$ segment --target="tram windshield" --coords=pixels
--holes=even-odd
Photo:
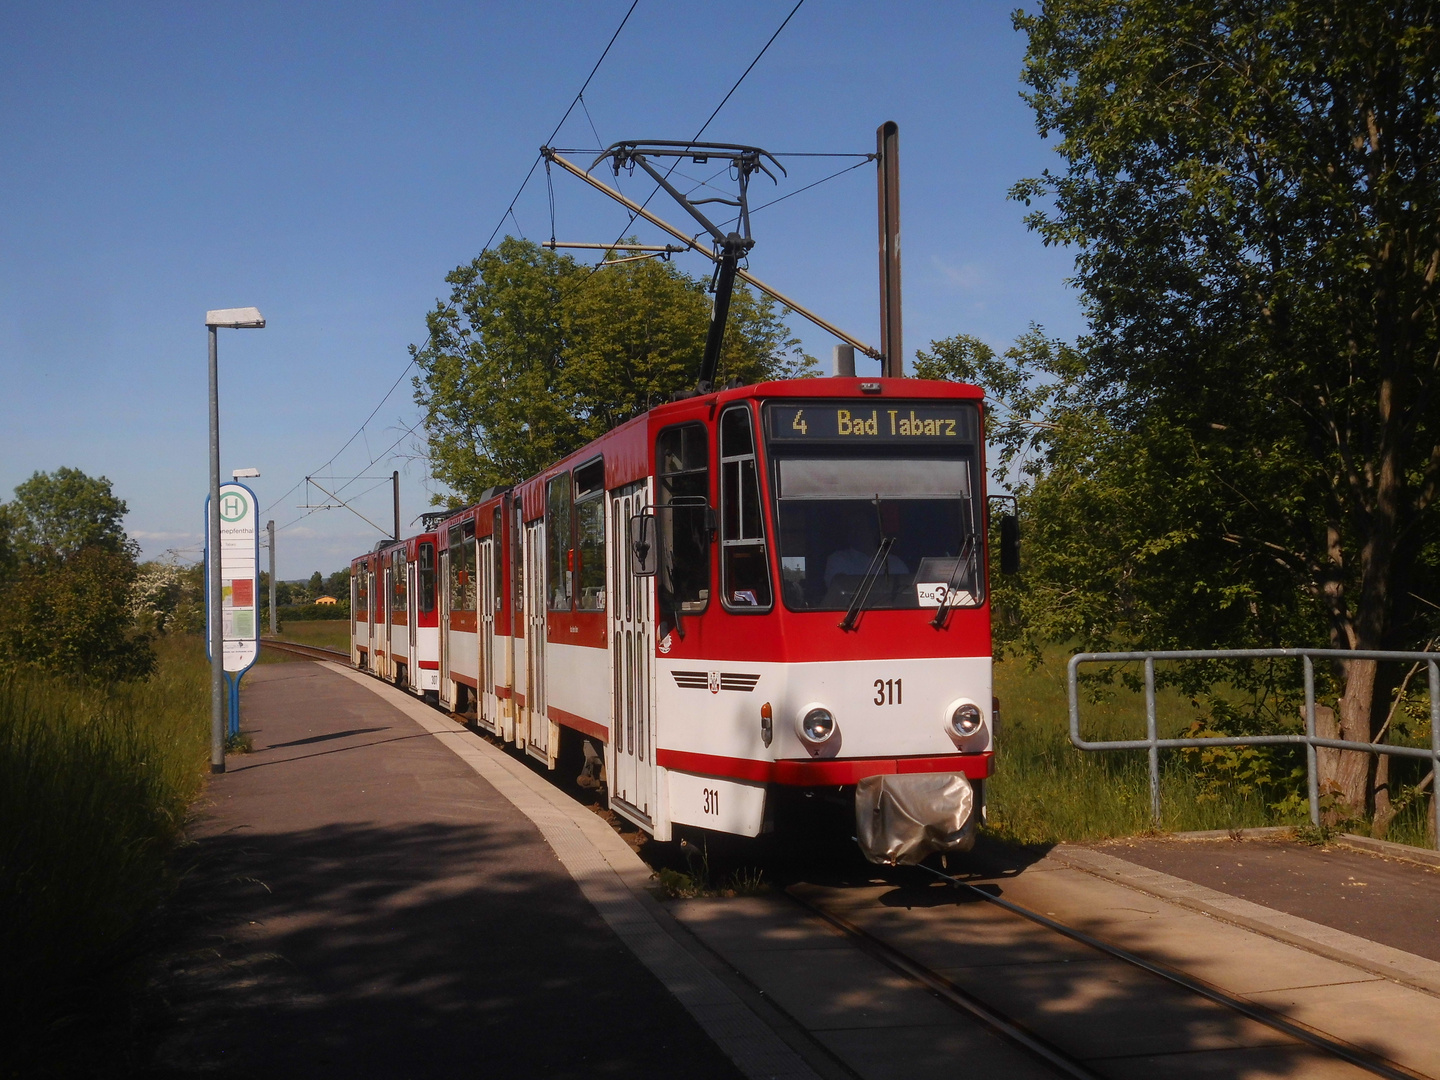
[[[847,444],[835,438],[772,437],[788,427],[793,408],[771,418],[772,482],[778,534],[778,557],[784,604],[794,611],[846,611],[860,594],[863,609],[938,608],[948,595],[950,608],[980,604],[983,589],[977,532],[979,523],[973,410],[965,408],[970,422],[958,424],[955,440],[865,438]],[[823,411],[819,407],[799,417],[802,424]],[[947,406],[945,412],[954,417],[963,407]]]

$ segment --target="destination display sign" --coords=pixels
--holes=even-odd
[[[772,403],[767,406],[771,439],[800,442],[877,442],[917,444],[949,444],[972,443],[976,440],[977,415],[974,407],[963,403],[946,404],[860,401]]]

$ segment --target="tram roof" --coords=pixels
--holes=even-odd
[[[439,533],[511,492],[523,500],[525,521],[538,516],[545,483],[557,475],[603,454],[605,460],[607,490],[649,475],[649,433],[653,427],[701,416],[711,420],[720,407],[741,400],[783,398],[851,398],[874,401],[921,398],[982,401],[985,393],[979,386],[946,381],[903,378],[821,377],[771,381],[741,386],[658,404],[609,430],[541,471],[510,487],[490,490],[480,501],[463,508],[436,525]]]

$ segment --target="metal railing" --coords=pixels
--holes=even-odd
[[[1320,802],[1317,747],[1430,760],[1435,773],[1432,782],[1432,810],[1435,821],[1436,847],[1440,848],[1440,784],[1440,654],[1427,652],[1361,651],[1326,649],[1244,649],[1216,650],[1083,653],[1071,657],[1068,667],[1068,696],[1071,743],[1083,751],[1148,750],[1152,822],[1158,827],[1161,815],[1159,750],[1209,747],[1305,744],[1306,748],[1308,794],[1311,823],[1320,825]],[[1304,667],[1305,733],[1193,738],[1158,738],[1155,699],[1155,664],[1157,660],[1193,661],[1238,659],[1302,659]],[[1316,735],[1314,660],[1376,660],[1428,665],[1431,749],[1325,738]],[[1143,661],[1147,734],[1145,739],[1090,741],[1081,738],[1078,669],[1084,663],[1112,663]]]

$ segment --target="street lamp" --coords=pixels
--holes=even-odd
[[[217,336],[219,328],[265,328],[265,320],[256,307],[208,310],[205,321],[209,334],[209,390],[210,494],[208,520],[208,573],[207,592],[210,617],[208,629],[211,655],[211,773],[225,772],[223,619],[222,605],[220,526],[220,476]]]

